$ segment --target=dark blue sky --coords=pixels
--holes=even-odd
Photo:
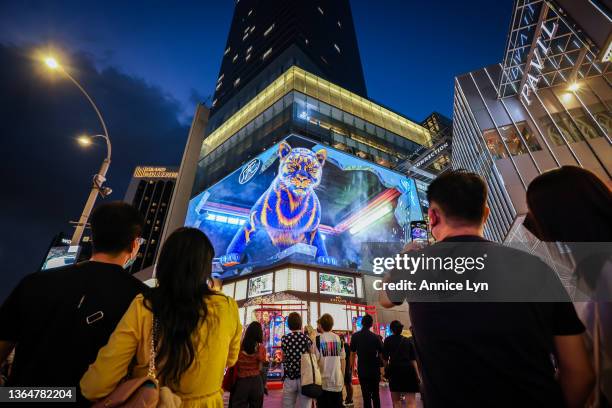
[[[229,26],[234,2],[230,0],[180,2],[169,8],[167,2],[125,2],[27,1],[5,2],[0,8],[0,42],[46,44],[69,52],[85,51],[91,54],[99,68],[114,66],[129,75],[139,77],[156,86],[181,103],[181,119],[186,120],[193,112],[193,100],[204,98],[213,92]],[[453,76],[502,60],[512,6],[512,0],[486,0],[460,1],[352,0],[353,12],[368,90],[372,98],[419,121],[434,109],[450,116],[452,112]]]
[[[113,161],[107,177],[114,190],[112,199],[122,199],[134,167],[141,164],[174,165],[179,163],[196,102],[202,101],[213,92],[228,31],[234,2],[230,0],[183,2],[137,2],[23,1],[0,1],[0,139],[2,150],[0,168],[3,184],[0,194],[0,301],[21,277],[39,267],[52,237],[60,231],[71,232],[68,221],[77,219],[86,199],[91,179],[105,153],[101,144],[85,150],[77,146],[74,138],[81,132],[100,132],[95,114],[72,84],[43,70],[35,57],[41,50],[54,49],[64,57],[64,62],[94,98],[105,116],[113,142]],[[459,74],[502,60],[512,6],[512,0],[474,0],[469,2],[447,1],[353,0],[353,12],[368,91],[371,98],[415,120],[421,120],[433,111],[452,115],[453,78]]]

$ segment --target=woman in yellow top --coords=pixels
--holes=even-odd
[[[157,376],[161,384],[168,387],[181,398],[183,408],[200,407],[223,408],[221,385],[225,367],[233,365],[238,358],[242,328],[238,316],[238,309],[234,300],[211,289],[207,283],[211,276],[214,249],[205,234],[195,228],[180,228],[169,236],[161,251],[157,271],[158,286],[145,294],[136,297],[111,336],[107,345],[100,350],[96,360],[84,375],[80,383],[82,394],[89,400],[98,400],[110,394],[127,374],[131,361],[136,362],[131,377],[145,376],[148,369],[153,318],[157,320],[156,349]]]

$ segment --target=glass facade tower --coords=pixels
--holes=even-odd
[[[610,63],[605,55],[566,12],[557,3],[550,1],[527,2],[516,0],[504,62],[455,77],[452,168],[464,168],[481,174],[487,181],[490,192],[489,203],[491,215],[486,227],[486,237],[498,241],[512,241],[519,230],[526,209],[525,194],[530,181],[545,171],[565,165],[580,166],[590,170],[609,183],[612,172],[612,149],[610,134],[612,130],[612,95]],[[583,20],[587,11],[592,13],[591,20],[597,21],[601,11],[586,1],[580,1]]]

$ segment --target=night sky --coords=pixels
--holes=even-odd
[[[82,132],[101,132],[95,115],[78,90],[65,79],[42,68],[38,58],[51,49],[93,96],[105,117],[113,144],[113,161],[108,174],[109,184],[113,189],[112,199],[122,199],[134,167],[139,164],[174,165],[179,164],[195,104],[213,94],[233,10],[234,1],[224,0],[172,3],[156,1],[140,2],[24,1],[0,1],[0,174],[2,178],[0,193],[0,301],[4,298],[21,277],[39,267],[52,237],[60,231],[72,232],[67,222],[78,218],[87,196],[91,178],[106,153],[101,143],[84,150],[75,143],[75,137]],[[512,9],[512,0],[458,2],[454,1],[352,0],[353,12],[368,92],[371,98],[417,121],[435,110],[452,117],[453,79],[456,75],[502,60]]]

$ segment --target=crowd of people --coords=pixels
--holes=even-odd
[[[157,286],[149,288],[123,270],[137,257],[144,225],[139,211],[124,203],[116,202],[99,205],[90,218],[94,250],[90,260],[55,270],[30,274],[21,281],[0,308],[0,367],[12,360],[6,383],[10,386],[77,386],[77,406],[88,406],[95,402],[106,403],[130,379],[147,378],[140,386],[159,388],[159,398],[189,407],[223,407],[223,387],[228,388],[230,407],[261,407],[265,405],[267,356],[261,323],[253,322],[243,331],[235,300],[211,288],[214,248],[204,233],[194,228],[178,228],[163,244],[156,269]],[[379,387],[382,378],[387,379],[394,407],[415,407],[417,392],[426,407],[504,407],[517,406],[560,407],[609,406],[612,399],[612,309],[607,301],[590,301],[577,312],[572,302],[486,303],[415,302],[406,294],[380,291],[380,304],[388,308],[408,300],[410,317],[410,331],[397,319],[390,324],[392,334],[383,340],[373,329],[373,316],[362,316],[362,329],[349,336],[335,334],[333,317],[326,313],[317,320],[317,328],[304,327],[300,313],[287,315],[288,332],[281,339],[283,373],[282,408],[339,407],[353,405],[353,372],[357,374],[364,407],[381,407]],[[539,176],[528,186],[526,227],[542,241],[565,242],[571,248],[577,242],[612,242],[612,200],[609,188],[589,171],[574,167],[562,167]],[[428,188],[430,230],[437,242],[487,245],[489,256],[538,263],[537,257],[483,239],[488,212],[486,183],[475,174],[455,170],[439,176]],[[612,286],[610,253],[591,258],[587,269],[577,264],[574,277],[596,292]],[[443,246],[436,244],[424,248],[409,246],[405,251],[439,255]],[[566,221],[570,214],[580,214],[580,227]],[[403,277],[393,272],[384,278],[390,282]],[[509,276],[530,271],[508,270]]]

